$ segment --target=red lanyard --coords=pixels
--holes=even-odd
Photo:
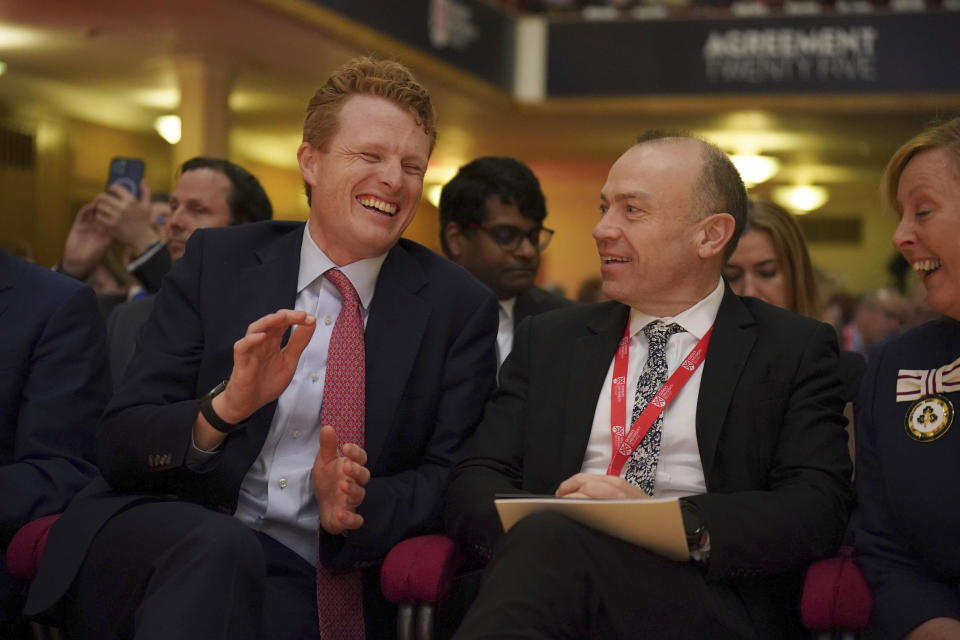
[[[623,466],[631,454],[647,433],[656,419],[704,360],[712,331],[712,326],[689,353],[677,369],[657,392],[625,436],[627,379],[630,338],[630,323],[628,318],[628,323],[617,349],[614,366],[611,394],[611,427],[612,449],[611,461],[606,473],[618,477]]]

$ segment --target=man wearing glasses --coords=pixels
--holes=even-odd
[[[574,303],[534,285],[541,254],[550,241],[554,231],[543,226],[546,215],[546,204],[538,179],[524,163],[508,157],[481,157],[461,167],[456,175],[442,190],[440,201],[440,241],[446,256],[469,271],[495,293],[499,301],[500,319],[497,340],[498,365],[502,364],[512,348],[514,329],[524,318]]]

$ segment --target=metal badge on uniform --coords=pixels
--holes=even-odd
[[[936,393],[922,396],[912,404],[905,417],[905,429],[908,436],[919,442],[928,442],[938,439],[949,429],[952,424],[954,416],[954,409],[952,403],[946,396]]]
[[[898,370],[896,391],[896,402],[913,401],[905,417],[905,429],[908,436],[919,442],[928,442],[938,439],[950,428],[954,417],[954,408],[949,398],[943,394],[960,391],[960,357],[952,362],[935,369],[927,370]]]

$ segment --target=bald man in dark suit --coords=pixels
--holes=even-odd
[[[718,148],[688,136],[653,134],[630,148],[613,166],[601,193],[601,218],[594,230],[608,302],[540,315],[521,325],[511,354],[501,370],[499,388],[455,470],[447,496],[446,517],[449,529],[465,551],[481,560],[491,558],[483,586],[456,638],[720,638],[786,638],[802,636],[797,609],[803,570],[810,561],[834,553],[844,530],[851,498],[835,334],[828,325],[731,293],[719,273],[743,226],[747,196],[734,166]],[[677,498],[683,515],[690,561],[677,562],[550,512],[528,516],[504,535],[493,505],[494,494],[521,492],[588,498]],[[662,415],[651,414],[649,430],[621,454],[615,411],[624,410],[628,426],[647,410],[665,406]],[[669,387],[677,393],[660,404],[654,400]],[[678,371],[686,371],[690,377],[671,383]],[[638,420],[629,433],[644,433]]]

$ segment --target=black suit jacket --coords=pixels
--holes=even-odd
[[[103,521],[144,492],[177,496],[229,514],[235,511],[240,484],[261,449],[276,408],[276,400],[254,413],[240,430],[227,437],[211,468],[200,474],[184,466],[200,396],[231,374],[233,345],[251,322],[280,308],[294,308],[303,224],[273,221],[197,232],[191,236],[185,256],[175,263],[156,298],[154,311],[144,326],[133,361],[100,426],[99,458],[102,474],[117,492],[77,500],[53,529],[40,574],[33,584],[27,611],[41,612],[55,602],[69,585],[94,534]],[[497,312],[495,297],[463,269],[415,243],[403,239],[389,253],[379,274],[365,332],[366,374],[366,419],[365,444],[371,476],[360,511],[365,524],[348,537],[323,534],[321,562],[332,567],[362,566],[379,559],[398,541],[439,526],[442,495],[456,451],[477,423],[494,383]]]
[[[514,309],[514,328],[518,327],[523,320],[530,316],[557,309],[576,305],[575,302],[536,286],[532,286],[517,298]]]
[[[150,257],[136,268],[132,273],[140,282],[144,289],[151,294],[155,294],[160,288],[164,277],[170,269],[172,264],[172,259],[165,243],[159,247]]]
[[[706,578],[736,583],[760,631],[773,638],[798,633],[796,610],[801,571],[812,560],[834,553],[843,532],[852,495],[837,365],[836,337],[829,326],[776,308],[754,299],[740,299],[727,288],[716,320],[703,371],[695,424],[708,493],[692,497],[702,512],[709,528],[712,551]],[[629,308],[614,301],[537,315],[519,327],[512,353],[500,371],[500,386],[455,470],[447,496],[446,517],[449,531],[467,551],[482,558],[490,555],[503,533],[492,502],[495,492],[553,493],[561,482],[581,469],[598,397],[629,314]]]

